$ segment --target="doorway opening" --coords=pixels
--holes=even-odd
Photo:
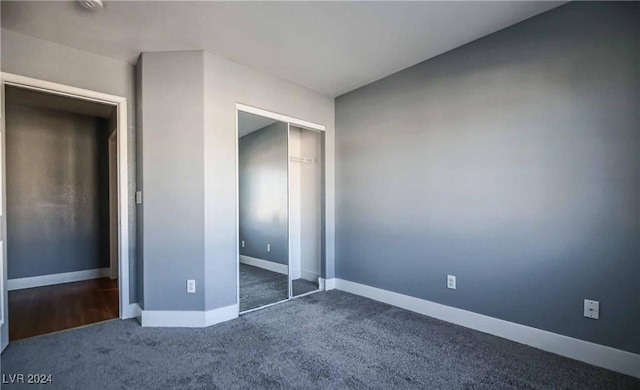
[[[239,215],[239,269],[240,287],[239,310],[244,312],[289,299],[288,189],[288,123],[247,113],[241,112],[238,117],[238,193]]]
[[[128,276],[127,236],[126,161],[126,126],[126,101],[121,98],[13,75],[3,74],[2,190],[3,244],[3,348],[11,341],[67,329],[112,319],[129,317]]]

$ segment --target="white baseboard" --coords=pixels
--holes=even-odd
[[[122,310],[122,314],[121,319],[123,319],[136,318],[141,316],[141,309],[138,303],[132,303],[127,306]]]
[[[288,266],[283,264],[276,263],[271,261],[265,260],[243,255],[240,255],[240,263],[249,265],[275,272],[283,274],[288,275]]]
[[[141,310],[141,326],[146,327],[187,327],[194,328],[205,327],[233,319],[238,317],[238,304],[228,306],[208,311],[167,311]]]
[[[361,284],[339,279],[330,279],[325,282],[329,286],[329,280],[333,281],[336,289],[358,295],[469,328],[524,344],[543,350],[625,374],[640,378],[640,355],[578,339],[503,320],[401,294]]]
[[[12,279],[7,280],[7,288],[9,291],[23,289],[73,282],[106,277],[110,277],[110,268],[101,268],[99,269],[94,269],[72,272],[54,274]]]
[[[301,278],[301,270],[299,269],[291,268],[290,271],[290,275],[292,280],[295,280]]]
[[[319,278],[320,289],[325,291],[332,290],[336,288],[335,278],[327,279],[323,278]]]
[[[301,270],[300,278],[301,278],[308,281],[316,283],[318,281],[319,277],[319,273],[313,271]]]
[[[210,326],[219,323],[227,321],[233,319],[238,318],[239,312],[239,308],[238,304],[233,304],[225,307],[207,311],[205,313],[205,326]]]

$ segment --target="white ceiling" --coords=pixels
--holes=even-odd
[[[204,50],[288,80],[331,97],[339,95],[562,4],[563,2],[526,1],[468,2],[163,2],[133,1],[119,2],[104,0],[105,8],[97,12],[86,11],[73,1],[16,2],[2,1],[2,27],[98,54],[135,63],[138,53],[146,51]]]
[[[239,112],[238,119],[238,136],[239,138],[244,136],[259,129],[263,128],[277,122],[276,120],[271,119],[248,113],[243,112]]]

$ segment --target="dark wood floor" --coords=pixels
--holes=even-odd
[[[85,325],[118,317],[118,281],[107,278],[98,279],[27,289],[10,291],[8,295],[9,323],[9,337],[11,341]]]

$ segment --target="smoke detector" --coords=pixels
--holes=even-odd
[[[100,9],[104,7],[102,0],[78,0],[78,1],[82,7],[88,10],[94,11]]]

